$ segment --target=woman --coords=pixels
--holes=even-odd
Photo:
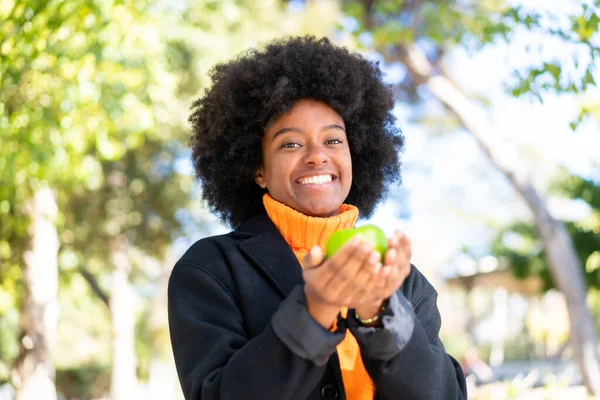
[[[466,399],[465,381],[459,364],[446,353],[438,335],[441,322],[436,304],[437,292],[410,262],[410,242],[400,231],[391,236],[385,260],[359,236],[326,260],[322,250],[331,233],[353,226],[359,214],[369,216],[392,182],[400,179],[400,154],[404,139],[394,124],[392,95],[376,65],[325,40],[303,37],[273,42],[261,51],[253,50],[214,69],[211,88],[193,105],[193,160],[204,198],[216,213],[236,230],[228,234],[203,239],[194,244],[175,265],[169,284],[169,322],[175,362],[186,399]]]

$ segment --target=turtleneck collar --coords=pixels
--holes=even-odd
[[[337,215],[329,217],[316,217],[308,216],[272,198],[268,193],[263,196],[263,203],[268,215],[283,237],[290,246],[300,261],[304,255],[315,245],[319,245],[323,249],[325,249],[326,242],[333,233],[339,230],[346,229],[353,227],[358,217],[358,209],[354,206],[347,204],[342,204]]]

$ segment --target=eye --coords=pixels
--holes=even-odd
[[[333,138],[326,141],[325,144],[329,145],[342,144],[343,142],[342,140],[337,138]]]
[[[298,143],[290,141],[289,141],[282,143],[280,147],[283,148],[296,148],[300,146]]]

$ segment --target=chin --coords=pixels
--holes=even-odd
[[[339,206],[337,207],[332,208],[312,209],[306,209],[305,214],[310,216],[317,217],[328,217],[336,215],[339,213]]]

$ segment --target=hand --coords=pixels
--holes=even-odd
[[[410,273],[411,265],[410,260],[412,251],[410,241],[401,231],[397,230],[388,240],[388,248],[382,273],[387,278],[379,281],[379,285],[374,288],[369,294],[368,300],[355,308],[358,315],[363,319],[367,319],[372,318],[379,313],[384,300],[388,298],[401,287],[407,277]]]
[[[329,259],[323,261],[324,257],[323,251],[316,245],[305,257],[303,275],[305,283],[304,289],[308,304],[309,313],[324,327],[330,327],[342,306],[353,307],[361,303],[375,286],[381,285],[379,281],[383,280],[380,276],[381,267],[380,260],[380,254],[374,250],[371,243],[361,241],[361,237],[357,235],[342,247]]]

